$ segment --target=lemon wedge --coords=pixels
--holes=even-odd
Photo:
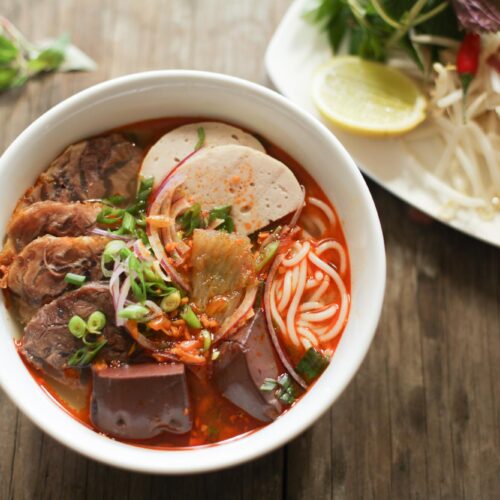
[[[398,70],[383,64],[364,60],[355,56],[340,56],[332,59],[318,69],[313,79],[312,96],[315,104],[323,116],[334,124],[349,131],[365,135],[399,135],[412,129],[425,119],[426,99],[416,84],[408,77]]]

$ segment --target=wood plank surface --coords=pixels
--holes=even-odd
[[[159,477],[130,473],[99,464],[71,452],[35,428],[0,391],[0,499],[226,499],[435,498],[491,499],[500,497],[500,251],[436,223],[418,224],[409,217],[407,206],[369,181],[382,222],[386,243],[388,265],[386,301],[376,339],[359,373],[335,406],[311,429],[284,448],[249,464],[213,474],[177,477]],[[290,2],[286,0],[85,0],[2,0],[0,10],[32,40],[69,32],[74,42],[96,60],[100,68],[94,73],[46,76],[28,84],[25,89],[0,95],[1,151],[31,122],[56,103],[90,85],[118,75],[150,69],[189,68],[218,71],[268,85],[263,63],[265,47]]]

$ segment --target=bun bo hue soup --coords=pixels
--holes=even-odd
[[[225,123],[188,119],[162,119],[132,125],[70,145],[47,168],[18,202],[10,221],[0,261],[1,284],[24,330],[17,349],[38,383],[72,415],[86,425],[113,438],[140,445],[166,448],[205,445],[248,433],[275,420],[297,402],[330,363],[349,315],[350,273],[348,252],[336,211],[312,177],[286,153],[264,139]]]

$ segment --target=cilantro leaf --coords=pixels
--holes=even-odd
[[[218,219],[224,220],[216,229],[225,231],[229,233],[234,232],[234,222],[231,216],[232,206],[228,205],[227,206],[217,207],[213,209],[209,212],[208,222],[209,224],[215,220]]]

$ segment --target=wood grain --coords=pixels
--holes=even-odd
[[[158,477],[129,473],[93,462],[67,450],[37,429],[0,392],[0,499],[123,499],[162,498],[250,499],[411,498],[499,498],[500,482],[500,251],[437,224],[421,225],[409,219],[407,206],[369,181],[383,225],[388,259],[387,294],[377,337],[358,375],[336,405],[311,429],[283,449],[254,462],[222,472],[191,477]],[[114,76],[137,71],[164,68],[192,68],[228,73],[268,85],[262,61],[266,45],[290,2],[286,0],[180,0],[176,1],[76,0],[3,0],[1,11],[31,39],[55,36],[67,30],[74,41],[100,64],[95,73],[46,76],[31,83],[23,90],[0,95],[1,151],[35,118],[59,101],[81,89]]]

